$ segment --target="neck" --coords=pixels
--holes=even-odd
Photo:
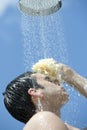
[[[52,112],[58,116],[59,118],[61,116],[60,111],[61,107],[60,106],[58,107],[57,105],[57,107],[48,103],[49,102],[45,103],[47,102],[43,103],[45,102],[40,102],[40,100],[38,100],[38,102],[36,106],[36,112],[44,111],[48,111]]]

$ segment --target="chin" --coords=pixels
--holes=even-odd
[[[66,96],[62,95],[61,102],[61,106],[65,105],[69,100],[69,95],[64,95]]]

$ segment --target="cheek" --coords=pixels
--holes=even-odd
[[[57,90],[54,88],[46,88],[46,97],[52,99],[50,98],[55,98],[55,99],[60,96],[60,94],[59,90]]]

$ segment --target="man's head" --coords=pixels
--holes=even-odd
[[[27,93],[29,92],[27,92],[29,88],[33,88],[33,86],[31,76],[32,73],[30,72],[26,72],[28,73],[25,73],[18,77],[8,84],[8,85],[5,92],[3,93],[4,97],[4,103],[8,111],[13,117],[22,122],[26,123],[32,116],[35,112],[35,107],[31,99],[31,96]]]
[[[49,78],[44,75],[40,74],[33,74],[30,72],[29,72],[22,74],[23,75],[17,77],[16,79],[9,83],[7,87],[5,92],[4,93],[4,103],[8,111],[13,117],[22,122],[26,123],[38,110],[38,99],[39,97],[43,106],[43,110],[51,111],[53,108],[53,110],[58,108],[65,104],[68,99],[68,96],[65,90],[65,89],[56,83],[51,82]]]

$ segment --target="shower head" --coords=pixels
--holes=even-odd
[[[19,0],[19,7],[22,12],[29,15],[38,16],[42,16],[49,15],[57,11],[61,8],[62,4],[61,0]]]

